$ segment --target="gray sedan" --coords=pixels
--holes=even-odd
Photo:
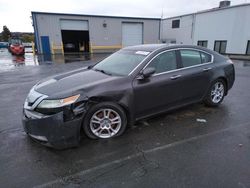
[[[107,139],[121,135],[126,129],[127,126],[133,124],[135,121],[187,105],[203,101],[208,106],[217,107],[228,93],[229,89],[232,88],[235,78],[234,66],[231,60],[213,51],[198,46],[177,45],[153,44],[151,45],[142,45],[124,48],[95,65],[59,75],[54,76],[41,81],[34,86],[29,93],[24,105],[23,125],[26,133],[34,139],[46,145],[61,149],[78,145],[80,138],[80,133],[84,132],[89,138],[96,139]]]

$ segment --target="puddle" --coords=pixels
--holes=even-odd
[[[29,53],[31,52],[31,49],[27,48],[25,50],[26,52],[24,56],[15,56],[8,52],[8,49],[4,48],[0,48],[0,71],[3,71],[12,69],[20,66],[29,65],[37,65],[37,60],[36,56],[33,56],[33,53]]]
[[[8,49],[4,48],[0,48],[0,72],[12,70],[18,67],[25,66],[35,66],[47,64],[61,64],[74,62],[81,61],[91,61],[96,62],[100,61],[109,55],[111,55],[109,53],[97,54],[70,54],[64,55],[60,54],[54,55],[33,55],[32,50],[31,48],[25,48],[25,55],[23,56],[19,56],[11,55],[11,53],[9,53]]]

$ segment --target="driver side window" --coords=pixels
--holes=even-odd
[[[168,52],[164,52],[154,58],[147,67],[151,67],[156,69],[155,74],[161,73],[177,69],[177,63],[175,51],[166,51]]]

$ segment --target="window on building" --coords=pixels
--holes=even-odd
[[[250,39],[247,43],[246,55],[250,55]]]
[[[199,46],[206,47],[207,48],[208,43],[207,39],[206,41],[198,41],[197,44]]]
[[[214,46],[214,51],[219,52],[217,53],[225,54],[226,52],[227,41],[215,41]]]
[[[180,28],[180,20],[179,19],[177,20],[172,20],[172,28]]]
[[[154,67],[156,70],[155,74],[169,71],[176,69],[177,69],[177,64],[175,51],[167,51],[155,57],[150,63],[147,67]]]

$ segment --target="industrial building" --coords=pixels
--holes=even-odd
[[[132,45],[152,43],[158,43],[160,39],[160,27],[161,19],[155,18],[142,18],[126,17],[104,16],[90,15],[68,14],[55,13],[37,12],[32,12],[32,17],[35,36],[35,41],[38,53],[43,54],[71,53],[88,52],[103,52],[114,51],[123,47]]]
[[[187,44],[200,45],[216,51],[222,54],[241,55],[246,55],[250,56],[250,3],[231,6],[229,1],[221,1],[218,7],[194,13],[162,19],[158,18],[146,18],[124,17],[90,15],[70,14],[52,13],[38,12],[32,12],[32,16],[35,36],[35,41],[38,53],[47,54],[85,52],[111,52],[126,46],[151,43],[157,43],[161,42],[168,43]]]
[[[200,45],[216,51],[222,54],[241,55],[246,55],[250,56],[250,5],[249,3],[232,6],[230,6],[230,1],[221,1],[218,7],[211,9],[189,14],[167,18],[162,20],[161,31],[161,40],[164,42],[170,43],[187,44]]]

